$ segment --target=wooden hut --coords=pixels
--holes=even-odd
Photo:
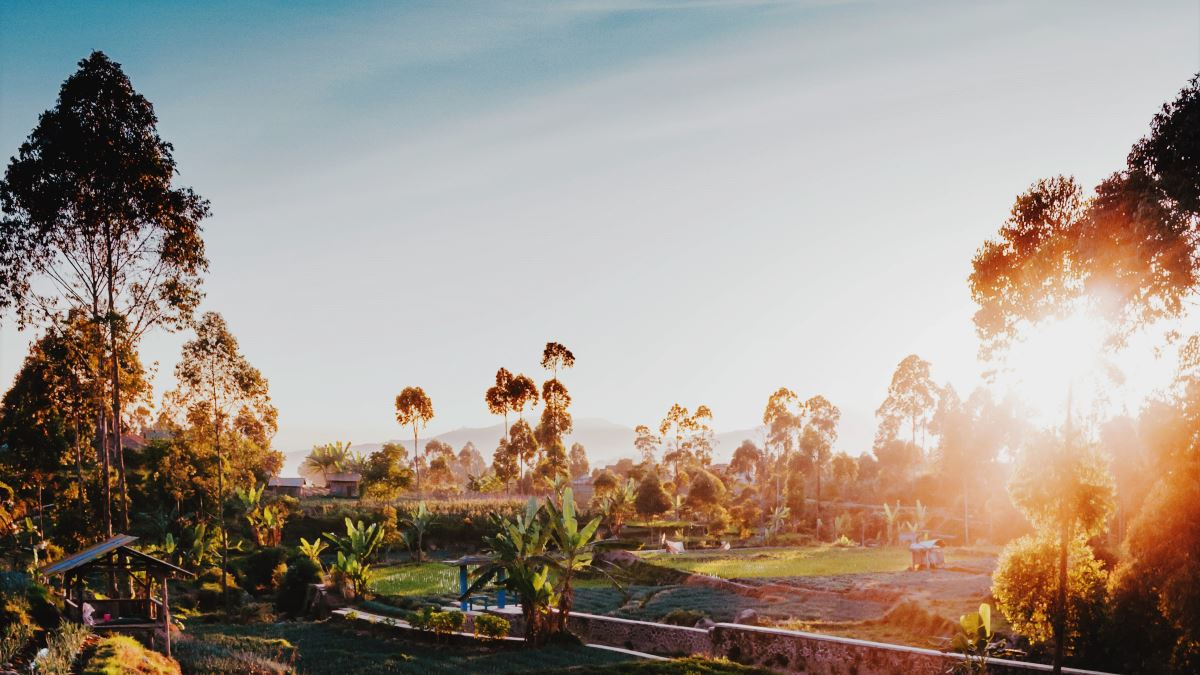
[[[119,533],[112,538],[42,568],[40,572],[63,597],[65,614],[68,619],[87,624],[98,633],[115,632],[144,637],[151,641],[160,638],[165,654],[171,655],[170,614],[168,580],[171,576],[195,577],[191,572],[132,548],[138,537]],[[108,589],[105,599],[96,598],[88,589],[102,586]],[[53,584],[54,578],[60,578],[58,584]]]
[[[326,479],[329,496],[358,498],[361,479],[361,475],[356,472],[342,472],[338,473],[329,474]]]
[[[912,558],[912,569],[931,569],[944,566],[944,542],[938,538],[924,541],[916,542],[909,546]]]

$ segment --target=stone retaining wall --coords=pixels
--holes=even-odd
[[[571,613],[569,628],[585,642],[623,648],[664,656],[699,654],[725,658],[748,665],[759,665],[778,671],[816,675],[942,675],[961,657],[932,650],[810,633],[736,624],[722,623],[707,629],[693,628],[580,613]],[[997,659],[989,661],[989,673],[1004,675],[1026,675],[1052,671],[1051,666]],[[512,635],[520,635],[523,628],[520,614],[503,613],[512,623]],[[1105,675],[1094,671],[1064,668],[1062,672],[1071,675]]]

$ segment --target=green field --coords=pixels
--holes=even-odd
[[[372,570],[370,583],[373,591],[381,595],[403,595],[430,596],[450,594],[457,594],[459,589],[458,568],[438,562],[427,562],[423,563],[409,563],[376,567]]]
[[[839,575],[899,571],[908,568],[911,557],[909,551],[901,547],[881,548],[842,548],[829,545],[818,546],[750,549],[736,549],[729,551],[697,551],[680,554],[652,553],[640,554],[645,561],[671,568],[730,579],[739,578],[754,578]]]

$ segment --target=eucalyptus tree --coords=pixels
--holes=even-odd
[[[231,442],[248,427],[265,430],[265,437],[257,440],[268,444],[277,429],[277,411],[271,403],[267,379],[241,353],[237,340],[220,314],[207,311],[195,326],[196,337],[183,345],[181,356],[175,368],[177,387],[169,396],[193,423],[200,422],[209,428],[217,463],[216,469],[218,484],[217,508],[222,540],[222,589],[228,610],[229,599],[227,591],[228,535],[225,523],[225,475],[227,470],[222,439],[227,423],[236,414],[230,429]]]
[[[175,330],[187,325],[199,301],[201,274],[208,268],[199,224],[209,213],[208,203],[188,188],[174,186],[176,167],[171,145],[160,137],[153,105],[136,91],[119,65],[97,50],[79,63],[79,69],[62,84],[55,107],[45,112],[7,167],[0,189],[0,308],[13,310],[21,326],[51,321],[71,310],[84,312],[107,343],[108,409],[97,413],[111,420],[107,443],[116,461],[123,504],[127,502],[122,433],[121,355],[131,350],[146,333],[156,327]],[[103,529],[112,535],[111,508],[106,500]],[[128,528],[128,509],[122,510],[123,525]]]
[[[502,366],[495,375],[495,384],[485,392],[485,402],[491,414],[502,416],[504,421],[505,439],[508,439],[508,415],[512,406],[510,394],[513,378],[512,373]]]
[[[661,443],[661,438],[655,435],[648,426],[643,424],[636,426],[634,430],[635,434],[634,447],[637,452],[646,466],[651,468],[655,463],[655,453]]]
[[[913,354],[904,358],[898,365],[892,377],[887,396],[875,413],[881,419],[902,420],[909,422],[913,446],[917,446],[917,428],[922,428],[922,437],[936,409],[938,389],[930,374],[930,363]],[[919,445],[924,456],[924,441]]]
[[[573,353],[563,345],[557,342],[547,342],[544,348],[541,363],[542,368],[552,371],[552,379],[557,380],[558,372],[559,368],[570,368],[574,366],[575,362],[575,357]]]
[[[820,519],[821,507],[821,478],[823,470],[830,460],[833,446],[838,436],[837,428],[842,414],[839,409],[822,396],[816,395],[804,402],[805,420],[804,428],[799,441],[800,448],[807,458],[814,471],[816,483],[816,494],[817,516]]]
[[[409,386],[403,389],[395,399],[396,421],[403,426],[411,426],[413,433],[413,463],[417,492],[421,490],[419,459],[420,455],[419,444],[419,429],[425,427],[434,416],[434,412],[431,400],[421,388]]]
[[[802,402],[798,395],[789,388],[781,387],[771,394],[765,407],[762,419],[767,431],[764,447],[764,451],[770,462],[772,446],[775,450],[776,476],[776,501],[780,500],[787,489],[787,484],[790,480],[790,455],[798,449],[798,437],[803,427],[804,413]],[[769,472],[764,472],[764,480]]]
[[[581,443],[576,442],[571,445],[569,454],[570,472],[570,478],[575,479],[587,475],[589,471],[589,464],[585,448]]]

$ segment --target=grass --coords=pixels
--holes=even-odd
[[[641,554],[643,561],[688,572],[712,575],[728,579],[839,575],[897,571],[905,569],[911,562],[910,552],[902,548],[841,548],[828,545],[779,548],[736,549],[728,551],[697,551],[680,554],[652,553]]]
[[[453,594],[457,594],[459,589],[458,568],[436,562],[425,562],[394,565],[374,568],[371,574],[371,588],[379,595],[419,595],[423,596]]]
[[[364,675],[391,673],[428,675],[470,673],[527,673],[533,671],[561,672],[573,666],[586,665],[603,666],[630,662],[628,655],[581,647],[553,646],[535,650],[520,648],[457,644],[452,648],[437,643],[376,636],[373,632],[351,628],[339,622],[302,623],[285,623],[238,625],[191,623],[188,629],[191,645],[184,647],[182,641],[176,650],[184,673],[288,672],[286,668],[274,671],[261,664],[251,669],[250,658],[263,659],[263,654],[273,649],[286,659],[292,659],[296,672],[311,675],[353,673]],[[239,653],[244,651],[245,666],[232,661]],[[630,672],[620,667],[612,672]]]
[[[181,669],[174,661],[159,653],[147,649],[130,636],[114,635],[99,642],[93,655],[88,661],[83,670],[81,675],[123,675],[127,674],[146,675],[179,675]]]

